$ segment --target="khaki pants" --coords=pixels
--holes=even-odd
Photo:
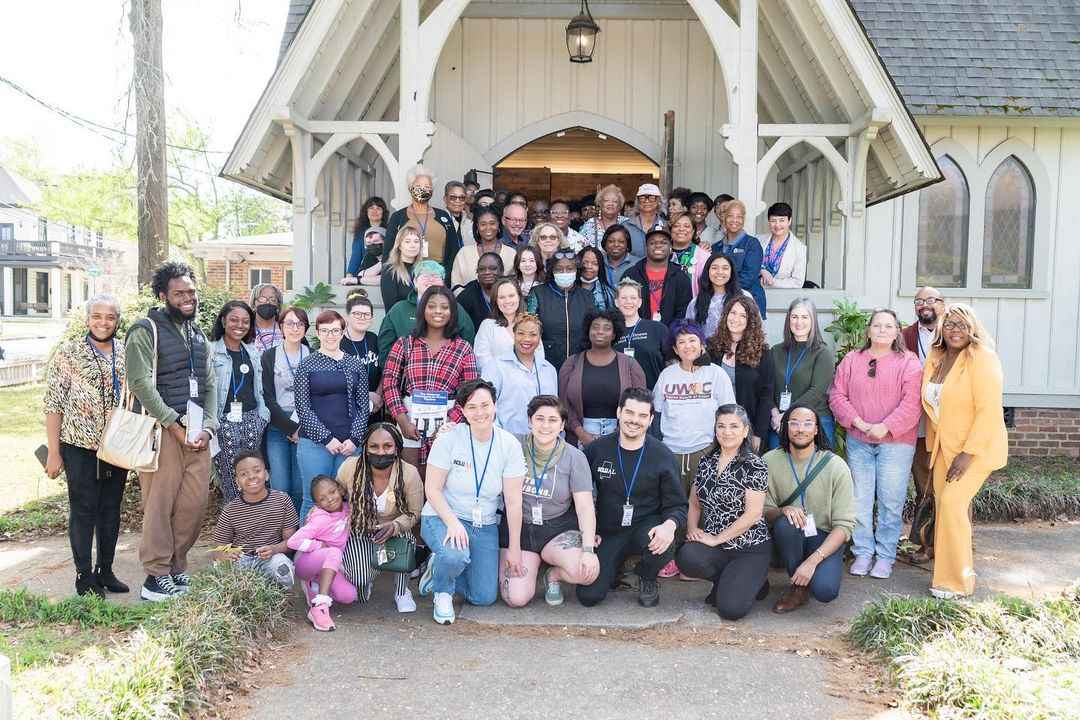
[[[944,453],[939,452],[933,469],[933,489],[935,500],[934,560],[932,582],[932,587],[970,595],[975,590],[975,573],[973,565],[973,549],[972,526],[969,510],[971,501],[989,476],[989,471],[981,469],[976,460],[958,480],[951,482],[945,480],[952,458],[946,458]]]
[[[148,575],[157,576],[187,571],[187,553],[198,537],[207,504],[210,475],[211,458],[208,450],[196,451],[178,444],[167,430],[162,433],[157,472],[138,474],[143,500],[143,529],[139,552],[140,561]]]

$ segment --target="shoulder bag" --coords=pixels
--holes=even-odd
[[[141,407],[138,413],[133,411],[134,398],[129,389],[126,372],[120,401],[122,402],[109,414],[96,456],[102,461],[121,468],[138,472],[155,472],[158,467],[158,455],[162,430],[160,424]],[[153,320],[148,320],[153,339],[153,377],[156,384],[158,342],[157,329]]]
[[[795,489],[779,506],[780,508],[788,506],[806,490],[824,467],[831,459],[833,453],[827,451],[825,456],[811,469],[807,473],[803,480],[799,483]]]

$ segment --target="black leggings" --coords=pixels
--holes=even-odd
[[[602,542],[596,549],[599,562],[599,576],[590,586],[578,585],[576,589],[577,598],[582,605],[587,607],[596,605],[605,598],[619,574],[625,559],[628,555],[640,554],[641,558],[635,571],[642,580],[656,580],[658,573],[674,556],[674,542],[660,555],[653,554],[648,548],[650,540],[648,531],[664,522],[660,517],[655,515],[642,518],[629,527],[603,533]]]
[[[692,577],[711,580],[713,584],[716,608],[720,616],[729,620],[737,620],[745,616],[751,608],[759,591],[767,578],[771,555],[771,543],[767,542],[746,550],[730,550],[719,547],[710,547],[698,542],[686,542],[680,550],[676,560],[681,571]]]
[[[95,451],[62,443],[60,447],[67,483],[69,502],[69,539],[77,572],[88,573],[93,569],[92,550],[95,534],[97,538],[97,567],[107,570],[112,568],[120,526],[120,511],[128,471],[98,461]]]

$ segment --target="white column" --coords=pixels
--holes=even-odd
[[[405,207],[410,201],[406,184],[406,174],[412,166],[422,161],[425,151],[430,145],[434,128],[428,117],[427,94],[421,90],[426,69],[420,65],[424,62],[431,63],[433,68],[438,58],[427,58],[422,51],[420,39],[419,0],[401,0],[399,66],[400,77],[399,100],[399,117],[400,129],[398,140],[396,173],[393,167],[395,194],[392,203],[395,208]]]
[[[3,274],[3,315],[11,316],[15,314],[14,301],[14,273],[12,267],[6,266],[2,268]]]
[[[63,319],[65,314],[63,291],[63,270],[60,268],[51,268],[49,271],[49,295],[50,315],[55,319]]]
[[[311,283],[325,282],[330,284],[331,280],[328,273],[328,261],[331,241],[330,224],[330,194],[328,186],[328,172],[332,172],[333,163],[329,163],[320,175],[316,184],[316,190],[313,200],[316,207],[310,212],[311,232],[311,263],[309,273]]]
[[[292,201],[293,215],[292,220],[294,288],[298,291],[313,284],[312,275],[312,246],[310,209],[314,203],[314,198],[307,195],[307,173],[312,147],[312,135],[291,123],[283,123],[284,131],[290,140],[292,153]]]
[[[737,107],[732,109],[738,118],[735,133],[735,148],[731,150],[738,169],[738,195],[747,205],[747,227],[753,227],[753,219],[765,209],[760,197],[757,166],[759,147],[758,122],[758,0],[739,0],[739,63],[737,93]]]

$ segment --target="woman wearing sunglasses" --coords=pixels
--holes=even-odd
[[[891,309],[876,309],[871,316],[866,339],[861,349],[848,353],[838,365],[829,395],[829,403],[837,423],[846,429],[847,460],[853,477],[856,514],[856,526],[852,537],[855,560],[848,571],[853,575],[884,579],[890,576],[895,560],[921,408],[920,393],[922,370],[918,357],[904,348],[897,316]],[[875,499],[877,504],[876,525],[874,511]]]

